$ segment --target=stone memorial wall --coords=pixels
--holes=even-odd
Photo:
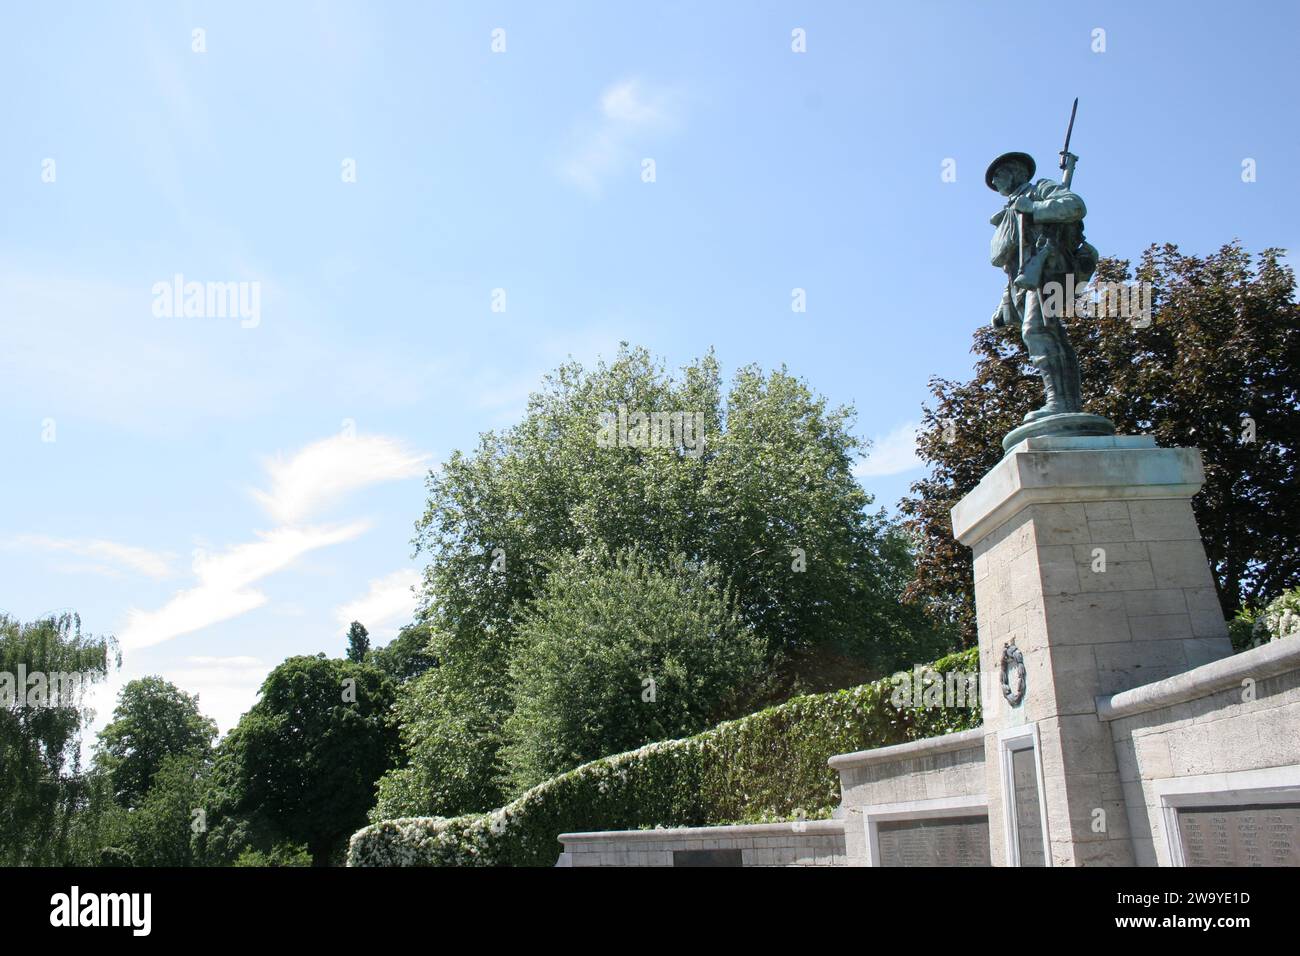
[[[1138,865],[1205,865],[1206,853],[1221,861],[1227,852],[1234,865],[1276,865],[1293,851],[1251,837],[1240,806],[1300,806],[1300,640],[1290,638],[1255,648],[1177,676],[1109,697],[1098,710],[1109,727],[1117,756],[1130,829]],[[1281,810],[1279,820],[1264,823],[1258,816],[1248,825],[1275,827],[1272,840],[1282,840],[1287,820],[1294,820],[1295,810]],[[1194,853],[1184,836],[1191,832],[1200,838]],[[1220,822],[1205,810],[1217,809]]]
[[[1032,438],[1017,445],[953,511],[955,535],[974,550],[983,726],[974,730],[830,758],[841,779],[841,802],[833,820],[769,825],[564,835],[560,865],[1049,866],[1300,866],[1300,636],[1233,655],[1190,503],[1204,477],[1196,449],[1162,449],[1142,435],[1073,438]]]
[[[746,866],[845,866],[844,827],[838,820],[813,820],[787,823],[561,834],[559,839],[564,849],[556,865],[568,867],[605,866]]]

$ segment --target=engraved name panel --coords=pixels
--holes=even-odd
[[[1222,866],[1300,866],[1300,804],[1256,804],[1258,805],[1178,808],[1176,812],[1185,865],[1199,867]]]
[[[988,820],[986,815],[936,818],[913,820],[881,821],[876,826],[880,866],[937,866],[954,867],[990,865]]]
[[[710,849],[708,850],[673,850],[673,867],[742,867],[742,851],[738,849]]]
[[[1025,867],[1046,865],[1042,831],[1042,821],[1038,789],[1035,756],[1033,748],[1013,750],[1011,757],[1014,809],[1019,865]]]

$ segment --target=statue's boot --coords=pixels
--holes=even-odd
[[[1063,371],[1062,364],[1056,356],[1045,356],[1034,363],[1043,382],[1046,402],[1043,407],[1027,413],[1023,421],[1027,423],[1052,415],[1060,414],[1069,411],[1065,398],[1058,389],[1058,384],[1061,380]]]
[[[1073,412],[1082,412],[1081,384],[1076,353],[1071,344],[1062,336],[1062,351],[1060,357],[1060,385],[1062,392],[1062,400],[1066,411]]]

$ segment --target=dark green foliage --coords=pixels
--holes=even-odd
[[[367,629],[359,622],[353,621],[350,626],[347,637],[348,643],[346,659],[354,663],[360,663],[366,660],[370,647],[370,642]]]
[[[1238,653],[1257,645],[1258,637],[1255,631],[1255,625],[1258,614],[1253,608],[1243,607],[1227,622],[1229,636],[1231,640],[1234,652]]]
[[[96,865],[103,867],[128,867],[133,866],[134,862],[129,852],[119,847],[109,846],[102,849],[98,856]]]
[[[715,568],[688,564],[680,555],[658,566],[636,550],[613,557],[599,553],[560,559],[551,567],[542,593],[521,618],[510,668],[513,709],[504,729],[509,743],[505,750],[515,786],[521,789],[600,756],[624,751],[648,742],[685,736],[731,715],[763,676],[764,644],[740,618]]]
[[[312,858],[305,847],[286,843],[278,845],[266,852],[250,848],[244,850],[232,865],[238,867],[307,867],[312,865]]]
[[[121,690],[112,720],[99,734],[96,761],[98,767],[106,772],[113,788],[114,797],[123,807],[133,808],[139,805],[149,790],[154,776],[169,757],[206,755],[217,735],[216,724],[200,712],[197,697],[187,694],[161,677],[152,676],[130,681]]]
[[[284,842],[307,846],[316,865],[325,865],[374,804],[375,781],[397,761],[397,736],[388,719],[395,687],[382,673],[368,665],[322,657],[292,657],[273,670],[261,687],[261,698],[219,746],[205,800],[210,829],[198,840],[205,863],[232,863],[246,848],[267,851]]]
[[[203,811],[204,774],[207,767],[208,754],[190,752],[167,757],[154,775],[150,788],[140,803],[127,815],[123,825],[124,833],[120,843],[136,866],[156,866],[181,867],[193,865],[192,837],[204,819],[194,811]]]
[[[409,763],[384,775],[378,783],[379,804],[402,807],[405,814],[437,814],[451,807],[494,806],[505,799],[498,759],[502,738],[502,715],[508,712],[507,687],[500,678],[459,660],[443,663],[402,686],[394,708],[394,719],[400,729],[402,750]]]
[[[371,651],[366,660],[397,684],[403,684],[419,676],[438,663],[430,647],[432,632],[426,624],[412,624],[403,628],[389,644]]]
[[[894,682],[884,680],[852,689],[798,698],[683,740],[658,743],[590,763],[534,787],[500,810],[452,818],[390,819],[395,808],[381,803],[371,818],[381,821],[355,834],[350,844],[349,865],[552,866],[560,851],[559,833],[664,826],[698,826],[821,814],[839,803],[838,775],[826,764],[830,756],[969,729],[981,723],[977,694],[966,708],[894,706]],[[973,673],[978,669],[978,652],[971,650],[935,662],[935,671]]]

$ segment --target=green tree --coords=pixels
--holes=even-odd
[[[370,642],[367,629],[359,622],[353,621],[350,626],[347,637],[349,642],[345,658],[354,663],[361,663],[365,661],[370,648]]]
[[[1098,269],[1099,282],[1151,282],[1153,307],[1150,326],[1121,317],[1074,319],[1069,331],[1079,357],[1086,410],[1112,419],[1120,433],[1152,433],[1161,446],[1197,446],[1204,455],[1206,482],[1193,504],[1225,615],[1231,619],[1243,606],[1259,607],[1300,581],[1300,538],[1280,530],[1300,526],[1300,482],[1296,464],[1300,443],[1300,317],[1293,271],[1282,263],[1280,250],[1266,249],[1254,260],[1234,242],[1206,257],[1187,256],[1171,245],[1149,247],[1135,270],[1125,261],[1103,260]],[[966,644],[975,640],[971,551],[953,540],[949,511],[1002,456],[1000,441],[1040,399],[1041,389],[1027,362],[1016,331],[983,328],[974,333],[975,375],[969,382],[932,379],[933,406],[924,409],[925,430],[917,446],[931,473],[915,484],[902,510],[920,545],[908,598],[961,629]]]
[[[601,552],[557,560],[538,599],[523,613],[511,663],[513,709],[505,727],[505,753],[516,788],[523,789],[587,761],[634,748],[648,742],[687,736],[735,713],[764,673],[765,645],[742,620],[716,569],[675,556],[659,566],[633,549],[612,559]]]
[[[0,613],[0,865],[55,865],[68,862],[73,849],[74,814],[83,803],[86,780],[80,769],[81,730],[92,716],[84,704],[87,689],[107,675],[114,646],[113,639],[82,636],[80,618],[70,613],[25,624]]]
[[[389,644],[371,651],[367,660],[397,684],[405,684],[438,664],[430,646],[432,635],[431,628],[423,624],[412,624],[403,628]]]
[[[132,862],[129,852],[124,848],[130,814],[114,800],[111,782],[102,770],[93,768],[77,781],[77,793],[68,833],[67,848],[63,863],[70,866],[131,866]]]
[[[209,755],[201,751],[186,751],[165,757],[152,777],[148,792],[126,817],[123,831],[116,844],[126,851],[134,866],[158,866],[181,867],[193,865],[192,837],[206,825],[206,808],[202,805]]]
[[[133,808],[139,805],[148,792],[155,775],[169,757],[206,754],[218,734],[215,723],[201,713],[197,697],[187,694],[161,677],[151,676],[130,681],[120,691],[112,720],[99,734],[96,762],[107,774],[112,784],[115,798],[123,807]]]
[[[388,718],[394,695],[394,684],[373,666],[319,656],[290,658],[273,670],[261,687],[260,698],[218,748],[207,798],[210,830],[199,840],[205,861],[231,863],[246,848],[268,852],[284,842],[307,846],[315,865],[326,865],[340,853],[349,835],[365,823],[367,810],[374,804],[375,781],[395,763],[398,754],[397,735]]]
[[[261,851],[250,848],[243,851],[232,865],[238,867],[307,867],[312,865],[312,859],[305,847],[286,843],[275,846],[269,851]]]
[[[375,820],[412,815],[452,815],[463,808],[496,806],[503,802],[504,791],[499,751],[502,744],[502,715],[509,712],[508,686],[501,677],[475,665],[475,661],[458,659],[429,670],[401,687],[394,709],[394,719],[400,730],[406,765],[390,771],[379,780],[377,805],[371,817]]]
[[[645,350],[623,348],[615,359],[590,371],[570,362],[546,377],[521,423],[501,433],[484,433],[472,454],[457,452],[428,480],[429,498],[414,544],[430,558],[424,579],[427,615],[440,674],[407,685],[431,706],[421,713],[399,707],[412,768],[401,775],[438,782],[502,765],[494,751],[510,708],[508,670],[520,613],[541,591],[553,558],[586,550],[621,551],[635,546],[657,562],[676,554],[717,567],[744,621],[765,645],[784,678],[780,693],[857,684],[884,670],[932,657],[946,645],[917,608],[900,607],[898,598],[912,574],[906,537],[872,503],[851,472],[865,445],[852,435],[852,409],[833,407],[788,372],[741,368],[724,398],[717,362],[711,354],[671,376]],[[701,426],[700,441],[648,442],[634,415],[683,413]],[[448,814],[483,808],[484,804],[435,802],[408,807],[412,811]],[[488,779],[451,788],[494,801],[505,791]],[[469,714],[456,714],[454,701],[473,700]],[[446,700],[434,703],[427,694],[435,685]],[[454,766],[437,762],[454,753]],[[629,428],[617,428],[621,412]]]

